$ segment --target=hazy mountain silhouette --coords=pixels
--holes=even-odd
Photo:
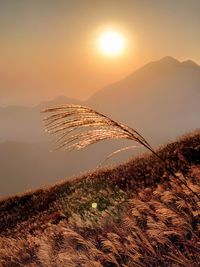
[[[125,144],[120,142],[102,143],[94,146],[85,151],[72,153],[68,153],[56,152],[52,154],[48,151],[54,147],[52,142],[49,142],[50,137],[44,133],[40,111],[45,107],[59,104],[74,103],[79,103],[91,106],[107,115],[112,117],[131,126],[140,132],[155,145],[162,144],[172,140],[176,137],[200,127],[199,115],[200,111],[200,66],[190,60],[181,62],[171,57],[165,57],[158,61],[148,63],[144,66],[128,76],[124,79],[108,86],[99,91],[87,100],[83,102],[62,96],[50,101],[44,102],[34,107],[29,107],[13,106],[0,108],[0,119],[1,123],[0,140],[0,164],[2,176],[1,189],[0,195],[12,193],[15,188],[9,190],[7,184],[13,180],[17,181],[16,192],[22,191],[31,187],[35,187],[73,174],[77,174],[80,170],[86,170],[90,168],[94,168],[112,149],[119,148],[118,144]],[[133,154],[132,150],[129,155]]]
[[[150,137],[154,143],[158,143],[168,141],[172,139],[176,136],[184,133],[200,126],[199,120],[200,108],[200,66],[190,60],[181,62],[171,57],[165,57],[158,61],[151,62],[122,80],[113,84],[108,86],[95,94],[88,100],[87,104],[93,106],[99,110],[111,115],[116,119],[121,120],[138,129],[146,135]]]
[[[38,105],[34,107],[12,106],[4,107],[0,107],[0,117],[1,125],[0,138],[0,142],[5,141],[11,141],[30,142],[28,143],[37,142],[43,142],[47,140],[47,138],[44,134],[44,131],[42,123],[42,114],[40,113],[44,108],[48,106],[52,106],[65,103],[80,103],[82,102],[75,99],[68,98],[64,96],[59,96],[54,99],[50,101],[43,102]]]
[[[4,143],[0,143],[0,165],[1,173],[0,186],[1,190],[0,195],[6,195],[13,194],[20,191],[29,189],[30,187],[33,188],[46,184],[54,182],[67,176],[65,174],[73,175],[74,171],[74,166],[69,164],[65,157],[66,153],[62,152],[54,153],[50,153],[50,149],[47,143],[38,143],[30,144],[32,143],[12,142],[6,142]],[[75,155],[71,155],[73,161],[75,161]]]
[[[82,101],[72,98],[69,98],[65,96],[57,96],[56,98],[51,100],[52,101],[45,101],[40,103],[37,107],[40,111],[45,108],[49,106],[57,105],[62,104],[70,104],[68,103],[80,104]]]

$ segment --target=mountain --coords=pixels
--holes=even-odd
[[[157,151],[159,157],[166,161],[165,166],[156,155],[145,155],[110,169],[103,169],[85,174],[70,180],[66,180],[45,188],[0,200],[0,260],[1,266],[57,266],[61,267],[70,266],[174,266],[198,266],[200,258],[198,245],[200,241],[199,216],[200,181],[200,130],[172,143]],[[165,167],[170,168],[170,175]]]
[[[65,96],[57,96],[57,97],[53,99],[50,101],[46,101],[42,102],[37,106],[35,107],[40,111],[45,108],[49,106],[54,106],[62,104],[69,104],[73,103],[76,104],[80,104],[83,102],[81,101],[73,98],[69,98]]]
[[[16,107],[16,106],[0,108],[0,120],[1,124],[0,139],[0,164],[2,176],[0,190],[0,195],[5,195],[37,187],[44,184],[64,178],[95,167],[112,151],[124,146],[129,145],[131,143],[116,141],[106,142],[92,146],[85,151],[69,153],[56,152],[52,153],[48,152],[55,147],[51,140],[52,138],[44,132],[42,120],[44,116],[40,112],[43,108],[60,104],[65,104],[70,103],[81,104],[90,106],[120,122],[127,124],[137,130],[155,146],[169,142],[178,136],[200,127],[200,122],[199,118],[200,110],[200,66],[190,60],[181,62],[171,57],[166,57],[157,61],[151,62],[139,69],[122,80],[108,86],[95,94],[85,102],[60,96],[51,101],[44,102],[34,107]],[[113,158],[122,160],[141,151],[137,149]],[[13,188],[9,190],[10,181],[13,181]],[[27,166],[26,172],[21,166]]]
[[[183,133],[199,127],[200,125],[199,117],[200,111],[200,66],[190,60],[181,62],[171,57],[165,57],[158,61],[151,62],[128,76],[124,79],[108,86],[99,91],[88,100],[87,104],[94,107],[100,111],[112,116],[116,119],[120,120],[137,129],[146,136],[150,137],[154,144],[166,142]]]
[[[4,107],[0,107],[0,117],[1,127],[0,138],[0,142],[5,141],[9,141],[26,142],[30,143],[37,142],[44,142],[48,139],[44,132],[42,121],[43,116],[41,112],[45,107],[57,105],[65,103],[65,104],[74,103],[79,104],[82,102],[75,99],[68,98],[64,96],[59,96],[54,99],[50,101],[43,102],[38,105],[34,107],[12,106]]]
[[[171,57],[165,57],[160,60],[153,62],[147,64],[122,80],[108,86],[97,92],[85,102],[61,96],[51,101],[44,102],[35,107],[27,107],[11,106],[0,108],[0,118],[1,124],[0,141],[20,141],[24,142],[41,141],[43,142],[46,138],[42,129],[42,118],[40,111],[44,108],[54,105],[71,103],[87,105],[93,107],[102,112],[137,129],[146,136],[151,138],[153,144],[159,144],[168,141],[181,134],[199,127],[199,120],[198,115],[200,111],[200,66],[190,60],[181,62]]]

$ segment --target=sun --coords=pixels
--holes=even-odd
[[[102,33],[98,39],[98,47],[101,53],[102,53],[109,56],[115,56],[120,54],[124,51],[125,45],[125,40],[123,36],[119,32],[113,31],[106,31]]]

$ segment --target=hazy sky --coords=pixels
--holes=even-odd
[[[107,84],[122,78],[144,64],[151,60],[156,60],[167,55],[173,56],[180,60],[191,59],[200,64],[200,0],[194,0],[73,0],[45,0],[0,0],[0,105],[23,103],[24,104],[35,104],[42,100],[52,98],[57,95],[64,95],[84,99]],[[115,57],[107,57],[98,52],[96,41],[101,31],[106,27],[110,27],[122,33],[127,41],[127,48],[122,55]]]

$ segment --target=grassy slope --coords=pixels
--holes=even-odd
[[[198,255],[198,249],[200,245],[199,230],[199,202],[184,186],[180,186],[174,179],[168,176],[160,163],[154,156],[147,155],[132,160],[127,163],[108,170],[102,170],[57,184],[52,187],[5,199],[0,202],[0,220],[1,230],[0,263],[4,266],[134,266],[181,266],[198,266],[200,259]],[[196,192],[200,193],[200,131],[197,132],[178,141],[170,144],[159,150],[159,154],[166,159],[169,164],[175,171],[183,174],[189,184]],[[98,209],[94,210],[90,205],[95,201],[98,205]]]

